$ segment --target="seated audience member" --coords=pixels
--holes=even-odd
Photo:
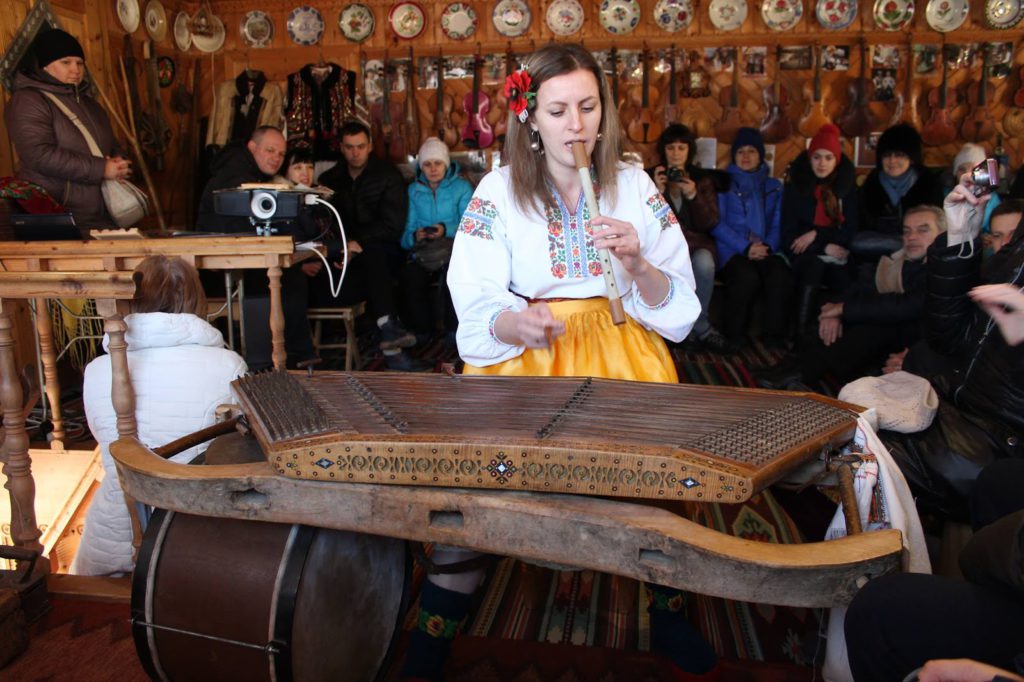
[[[947,173],[943,175],[944,190],[947,194],[960,182],[960,178],[966,173],[970,172],[978,164],[986,159],[987,155],[984,148],[979,145],[969,142],[963,144],[957,153]]]
[[[688,246],[696,284],[696,293],[701,305],[701,313],[684,343],[684,348],[698,350],[702,348],[721,353],[734,351],[733,345],[713,327],[710,321],[710,308],[716,269],[716,245],[711,233],[719,221],[717,192],[728,190],[730,178],[722,171],[700,169],[695,160],[696,142],[692,131],[683,124],[672,124],[665,129],[658,140],[659,163],[648,172],[678,220]]]
[[[816,332],[809,341],[801,344],[801,353],[758,375],[758,384],[767,388],[788,388],[799,380],[811,387],[827,373],[844,383],[866,374],[876,374],[888,354],[911,345],[921,338],[927,291],[925,261],[928,248],[946,227],[945,213],[939,207],[923,206],[909,210],[904,216],[903,248],[890,256],[882,257],[874,272],[866,272],[833,301],[825,303],[820,310]]]
[[[443,141],[433,136],[424,141],[417,156],[417,170],[415,180],[408,186],[409,210],[401,245],[411,255],[402,273],[402,290],[405,301],[406,317],[412,330],[421,334],[430,334],[440,327],[455,331],[454,311],[444,275],[451,255],[452,242],[463,214],[473,194],[473,186],[461,176],[459,164],[450,160],[449,150]],[[431,295],[431,283],[440,272],[438,294]],[[441,312],[442,319],[435,319],[435,312]]]
[[[842,154],[839,129],[831,123],[822,126],[812,139],[806,151],[800,153],[790,165],[784,190],[781,215],[782,243],[797,280],[797,337],[806,332],[817,305],[819,287],[825,283],[832,292],[842,291],[850,284],[852,276],[848,258],[848,247],[858,228],[858,202],[856,192],[856,174],[852,162]]]
[[[851,251],[867,262],[872,262],[880,256],[890,254],[901,248],[900,237],[903,213],[909,208],[921,205],[941,205],[943,199],[941,180],[922,165],[922,142],[919,132],[909,125],[900,123],[888,128],[879,139],[876,149],[876,168],[871,171],[860,189],[860,227],[851,244]]]
[[[236,144],[224,148],[216,158],[211,169],[211,178],[207,183],[200,198],[197,221],[197,229],[214,232],[241,233],[255,234],[255,228],[248,217],[232,216],[221,216],[215,212],[214,191],[235,188],[244,183],[271,182],[282,166],[286,150],[285,138],[279,129],[269,126],[263,126],[256,129],[245,145]]]
[[[222,334],[205,321],[207,303],[196,269],[178,257],[150,256],[135,269],[142,277],[130,306],[131,314],[125,317],[128,365],[135,398],[139,441],[150,446],[159,446],[215,423],[215,407],[232,401],[230,382],[246,372],[246,363],[235,353],[225,348]],[[111,400],[111,364],[109,354],[95,358],[85,369],[83,399],[90,430],[101,450],[105,476],[92,501],[71,572],[84,575],[101,575],[130,572],[133,568],[131,519],[108,446],[118,437],[116,417]],[[202,444],[170,458],[176,462],[189,462],[206,449]],[[110,340],[104,337],[104,348]]]
[[[406,260],[406,255],[400,244],[407,220],[408,194],[404,180],[395,165],[372,155],[373,145],[369,129],[362,122],[350,121],[343,125],[340,131],[343,159],[321,176],[320,182],[335,192],[331,201],[340,214],[346,235],[349,260],[345,282],[337,300],[324,293],[327,285],[314,284],[313,301],[319,307],[349,303],[364,299],[380,331],[380,347],[388,368],[396,370],[424,369],[402,350],[416,345],[416,337],[406,329],[399,318],[395,283]]]
[[[848,608],[844,626],[851,670],[856,681],[901,680],[924,664],[919,680],[992,680],[992,670],[976,668],[981,674],[976,677],[935,677],[936,669],[946,667],[928,662],[934,659],[966,658],[1004,669],[1024,671],[1024,573],[1024,459],[1008,458],[994,461],[981,471],[972,494],[972,523],[976,532],[959,555],[959,566],[966,580],[919,573],[890,574],[869,581],[854,597]],[[1015,312],[1017,329],[1024,325],[1024,307]],[[1010,674],[1008,680],[1022,679]]]
[[[792,275],[784,257],[780,254],[780,214],[783,183],[769,176],[769,170],[764,161],[764,145],[759,131],[753,128],[741,128],[732,146],[732,162],[727,169],[732,181],[728,190],[718,194],[719,222],[712,233],[717,247],[720,273],[725,285],[725,316],[722,325],[726,337],[735,344],[743,343],[757,295],[761,296],[761,332],[766,345],[783,348],[788,334],[788,313],[792,287]]]
[[[982,249],[978,237],[985,198],[977,199],[966,184],[961,184],[946,198],[947,233],[938,237],[929,250],[927,263],[928,283],[926,311],[927,339],[932,350],[949,360],[953,370],[929,377],[941,400],[933,425],[919,433],[901,434],[884,431],[880,434],[917,497],[918,509],[942,517],[963,517],[963,502],[980,470],[995,460],[1024,456],[1024,358],[1021,346],[1011,346],[994,328],[994,319],[971,303],[969,292],[977,283],[1010,283],[1019,288],[1024,282],[1024,239],[1019,228],[1011,240],[982,266]]]

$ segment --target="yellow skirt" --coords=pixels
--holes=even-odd
[[[627,314],[624,325],[615,325],[611,318],[607,298],[592,298],[577,300],[552,301],[548,304],[555,318],[564,321],[567,331],[555,340],[552,347],[541,349],[526,349],[522,355],[492,366],[478,367],[466,364],[464,374],[512,376],[581,376],[665,383],[678,383],[678,376],[673,358],[663,339],[656,333],[644,328]]]

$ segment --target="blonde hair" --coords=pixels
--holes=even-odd
[[[618,115],[601,67],[590,52],[577,44],[550,44],[527,56],[525,66],[531,78],[531,91],[536,93],[546,80],[582,69],[593,74],[598,85],[601,108],[600,134],[593,152],[592,163],[596,171],[596,181],[601,188],[602,196],[614,207],[617,185],[616,178],[623,149],[623,137]],[[529,121],[522,123],[510,112],[504,151],[506,156],[505,162],[510,166],[513,197],[518,208],[525,213],[536,211],[542,215],[545,207],[557,205],[551,190],[552,180],[542,154],[532,148]],[[536,101],[535,96],[528,106],[529,117],[535,115]]]
[[[131,313],[163,312],[176,314],[189,313],[206,320],[207,311],[207,301],[196,268],[179,257],[170,258],[160,255],[147,257],[135,268],[136,293],[130,304]]]

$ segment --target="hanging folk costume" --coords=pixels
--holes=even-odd
[[[322,66],[308,64],[299,71],[288,76],[287,104],[285,113],[287,125],[287,141],[289,149],[299,144],[312,149],[315,160],[339,159],[341,140],[339,132],[343,124],[354,117],[355,87],[356,74],[333,63]]]
[[[231,142],[246,143],[255,129],[261,126],[281,127],[283,114],[283,96],[280,88],[274,83],[268,82],[262,71],[244,70],[233,81],[225,81],[217,86],[206,142],[207,146],[225,146]]]

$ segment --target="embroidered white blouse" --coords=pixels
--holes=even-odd
[[[583,196],[572,210],[566,207],[556,192],[557,207],[547,209],[543,218],[535,211],[525,214],[516,206],[511,190],[509,167],[503,167],[482,178],[461,220],[455,240],[447,278],[458,319],[457,341],[461,357],[470,365],[489,366],[521,355],[526,347],[505,344],[494,335],[494,320],[505,310],[521,311],[528,307],[528,299],[561,298],[580,299],[606,295],[602,269],[592,235],[589,212]],[[616,207],[610,210],[604,195],[597,198],[601,214],[629,222],[637,229],[643,256],[669,278],[670,286],[665,300],[651,307],[645,304],[631,276],[613,255],[614,273],[626,312],[643,326],[674,342],[684,340],[700,311],[687,245],[675,216],[644,170],[624,165],[619,169]]]

